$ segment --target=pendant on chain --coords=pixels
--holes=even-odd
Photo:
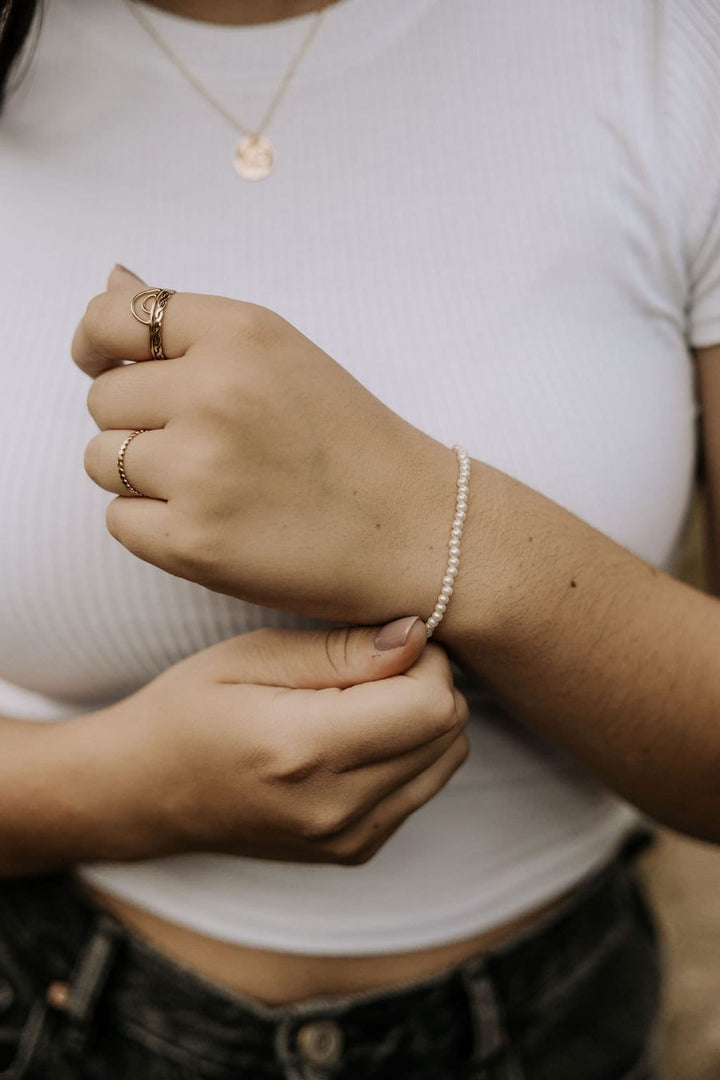
[[[234,157],[234,166],[237,173],[244,179],[252,181],[262,180],[269,176],[273,168],[275,160],[275,152],[272,142],[261,134],[252,134],[244,137],[237,146]]]

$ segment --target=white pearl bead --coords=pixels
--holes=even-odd
[[[466,450],[457,444],[453,448],[458,460],[457,493],[455,515],[452,523],[449,546],[449,556],[445,574],[442,580],[442,587],[432,614],[425,624],[427,636],[430,637],[443,618],[454,589],[454,583],[459,567],[460,543],[463,531],[463,524],[466,519],[469,493],[470,460]]]

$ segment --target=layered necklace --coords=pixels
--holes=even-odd
[[[285,95],[301,63],[313,43],[332,0],[324,0],[314,13],[309,28],[301,40],[278,84],[258,124],[253,127],[244,124],[210,92],[195,74],[162,38],[154,25],[132,0],[123,0],[126,6],[136,21],[187,82],[241,137],[234,151],[232,160],[236,171],[242,179],[254,181],[265,179],[272,171],[276,158],[275,148],[265,133]]]

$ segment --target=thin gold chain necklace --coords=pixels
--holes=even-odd
[[[238,175],[247,180],[262,180],[271,174],[275,161],[275,148],[265,133],[286,93],[298,68],[311,46],[319,30],[324,17],[332,0],[327,0],[316,10],[310,27],[290,61],[258,125],[252,128],[245,125],[216,98],[161,37],[156,28],[132,0],[124,0],[126,6],[138,23],[172,64],[199,95],[242,136],[234,152],[233,163]]]

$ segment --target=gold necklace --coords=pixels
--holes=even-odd
[[[314,41],[331,0],[326,0],[315,13],[310,27],[290,61],[258,125],[252,129],[245,125],[220,102],[185,64],[162,38],[154,26],[132,0],[123,0],[137,22],[196,92],[242,136],[234,152],[233,163],[238,175],[247,180],[262,180],[271,174],[275,161],[275,148],[265,133],[287,91],[298,68]]]

